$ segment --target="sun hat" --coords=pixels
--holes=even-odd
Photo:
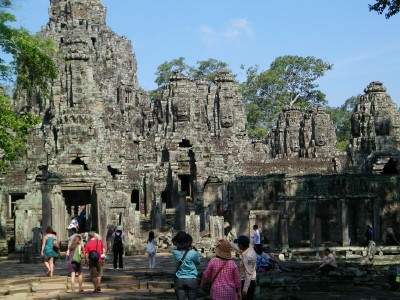
[[[231,259],[231,253],[232,247],[230,243],[226,240],[223,239],[218,241],[216,246],[215,249],[216,256],[223,259]]]

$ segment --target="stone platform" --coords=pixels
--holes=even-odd
[[[173,276],[175,265],[171,255],[162,253],[157,256],[157,263],[158,268],[153,271],[147,269],[147,256],[125,257],[125,270],[114,271],[109,261],[105,267],[102,294],[96,294],[92,292],[92,287],[88,275],[88,270],[84,269],[84,294],[76,294],[69,292],[70,281],[67,275],[65,260],[59,260],[56,267],[55,277],[49,278],[44,276],[44,266],[40,264],[24,264],[11,260],[0,260],[0,299],[44,299],[48,300],[55,299],[65,300],[80,299],[99,299],[103,300],[120,299],[175,299],[173,288]],[[387,266],[362,265],[340,261],[339,270],[326,276],[317,275],[315,271],[319,263],[315,261],[286,262],[282,265],[289,270],[285,272],[269,272],[258,277],[257,299],[276,300],[290,299],[323,300],[337,299],[360,300],[400,299],[400,292],[390,290],[387,279]],[[204,259],[201,269],[205,266],[206,261]],[[202,296],[198,299],[207,299]]]

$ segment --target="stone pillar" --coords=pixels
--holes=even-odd
[[[349,226],[348,207],[347,199],[342,199],[340,200],[341,206],[341,219],[342,239],[342,246],[347,247],[345,246],[350,246]]]
[[[314,200],[310,200],[309,203],[309,227],[310,241],[310,245],[311,247],[315,247],[317,246],[316,237],[316,201]]]
[[[224,237],[224,217],[220,216],[210,216],[210,226],[209,224],[210,230],[210,234],[212,242],[216,242],[217,240],[225,238]]]
[[[378,243],[382,241],[381,222],[380,214],[381,212],[380,200],[377,198],[376,197],[373,201],[373,230],[374,234],[373,235],[375,242],[379,242]]]
[[[178,204],[176,210],[176,228],[179,230],[185,230],[185,226],[186,210],[186,197],[185,193],[179,192],[178,195]]]
[[[195,243],[199,242],[200,238],[200,216],[195,214],[195,212],[193,211],[191,211],[189,216],[188,214],[185,219],[185,231],[191,235],[193,239],[194,244]]]
[[[285,214],[283,214],[280,219],[280,226],[281,240],[281,244],[283,249],[287,249],[289,248],[289,244],[288,227],[288,216]]]

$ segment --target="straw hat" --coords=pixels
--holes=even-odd
[[[231,259],[231,252],[232,248],[230,244],[227,240],[219,240],[217,243],[215,250],[216,256],[221,258],[224,259]]]

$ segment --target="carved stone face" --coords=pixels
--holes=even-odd
[[[230,95],[224,94],[222,99],[220,101],[220,119],[221,127],[224,128],[231,128],[234,124],[234,119],[232,106],[233,104],[233,97]]]
[[[190,120],[190,112],[189,108],[187,104],[184,99],[179,99],[178,101],[174,101],[173,108],[174,115],[177,122],[186,122]]]
[[[64,56],[66,60],[89,60],[90,56],[90,51],[88,42],[82,39],[67,39],[61,46]]]

